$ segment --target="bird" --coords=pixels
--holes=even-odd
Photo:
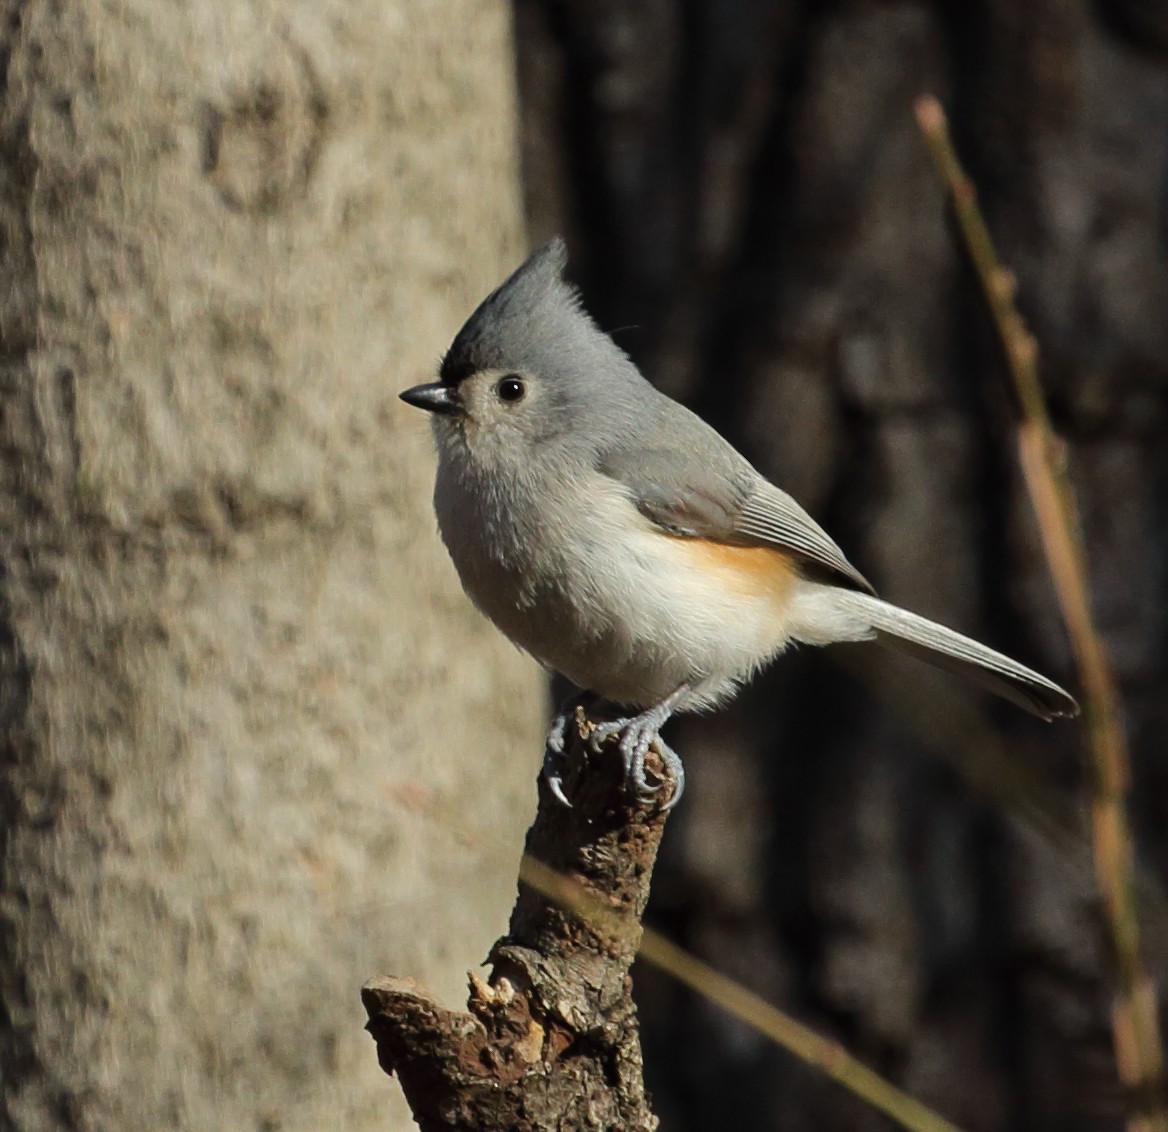
[[[580,689],[555,715],[545,749],[544,776],[555,797],[566,805],[561,762],[576,709],[614,704],[616,716],[594,724],[589,740],[594,750],[616,736],[629,796],[668,811],[684,792],[684,765],[659,732],[674,712],[709,710],[731,699],[740,685],[790,646],[873,640],[970,679],[1043,719],[1077,715],[1077,702],[1059,685],[998,651],[883,599],[820,525],[788,494],[773,484],[708,423],[651,384],[622,349],[585,311],[579,291],[565,279],[567,248],[558,236],[533,253],[471,313],[440,360],[437,379],[400,392],[405,403],[430,412],[438,455],[433,500],[440,534],[468,597],[512,642]],[[648,777],[645,762],[649,749],[656,749],[665,772]],[[669,779],[674,784],[665,802],[658,793]]]

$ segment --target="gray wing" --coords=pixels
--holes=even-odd
[[[727,451],[707,452],[704,462],[687,449],[646,449],[604,452],[598,465],[600,471],[625,486],[641,513],[668,533],[684,537],[703,538],[732,545],[771,547],[794,554],[807,563],[827,571],[835,582],[873,594],[873,587],[848,561],[838,546],[794,499],[762,478],[748,463],[727,445]]]
[[[874,595],[874,587],[846,558],[841,549],[793,498],[760,477],[760,483],[747,497],[735,518],[735,530],[738,535],[757,544],[771,544],[787,549],[828,570],[836,580],[845,580],[853,587]]]

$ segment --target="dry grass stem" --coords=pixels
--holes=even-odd
[[[913,1132],[958,1132],[958,1128],[868,1068],[836,1041],[821,1036],[654,931],[644,927],[639,948],[640,957],[713,1002],[810,1065],[834,1079],[865,1102]],[[573,913],[592,928],[622,939],[629,929],[628,919],[591,896],[581,885],[530,856],[524,856],[519,873],[523,882]]]
[[[1020,462],[1081,679],[1091,762],[1091,809],[1095,867],[1113,947],[1118,986],[1113,1011],[1113,1034],[1119,1077],[1134,1099],[1128,1132],[1168,1132],[1168,1112],[1164,1099],[1164,1066],[1155,987],[1143,964],[1134,889],[1134,850],[1126,807],[1130,763],[1117,685],[1091,614],[1087,564],[1064,448],[1051,425],[1038,372],[1038,346],[1014,305],[1015,279],[999,261],[972,184],[962,168],[951,141],[944,112],[935,97],[923,96],[915,105],[918,121],[936,164],[951,192],[958,227],[981,283],[1002,343],[1021,416],[1018,432]]]

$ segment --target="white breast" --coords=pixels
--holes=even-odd
[[[441,531],[470,598],[512,641],[575,683],[620,703],[648,707],[688,681],[697,687],[681,707],[702,707],[729,693],[738,681],[781,650],[789,638],[791,599],[801,584],[785,558],[773,550],[720,547],[704,541],[670,537],[642,516],[618,483],[595,472],[562,472],[549,483],[539,484],[528,475],[504,483],[492,475],[488,491],[469,470],[446,467],[439,475],[435,498]]]

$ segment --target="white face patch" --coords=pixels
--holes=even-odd
[[[466,412],[456,420],[465,431],[471,444],[488,443],[493,434],[500,433],[513,443],[532,430],[531,422],[539,417],[544,397],[542,383],[531,375],[515,370],[487,370],[471,375],[459,384],[458,393]]]

